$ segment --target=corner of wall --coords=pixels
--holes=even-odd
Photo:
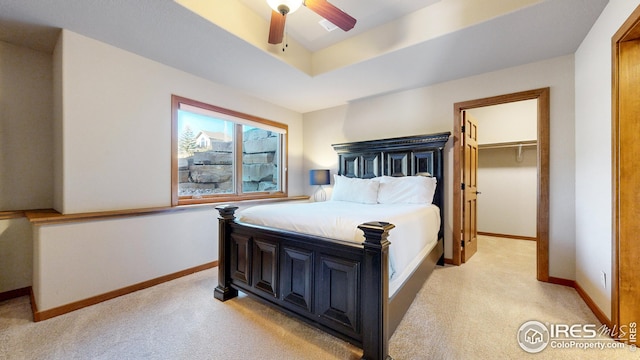
[[[66,32],[64,28],[60,33],[52,55],[53,87],[53,176],[53,206],[59,213],[64,213],[63,200],[63,150],[63,125],[62,127],[63,119],[63,70],[64,40]]]

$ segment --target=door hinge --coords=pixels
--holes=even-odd
[[[465,190],[465,184],[463,183],[461,183],[461,190]]]
[[[461,128],[461,133],[465,133],[465,127],[464,124]]]

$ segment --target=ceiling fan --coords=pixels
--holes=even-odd
[[[352,17],[338,8],[331,4],[326,0],[267,0],[268,5],[273,9],[270,23],[269,40],[269,44],[277,44],[281,43],[283,39],[286,16],[292,13],[303,5],[343,30],[348,31],[354,27],[356,23],[356,19]]]

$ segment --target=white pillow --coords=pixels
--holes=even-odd
[[[416,176],[396,177],[384,176],[379,178],[380,183],[377,201],[384,204],[399,203],[409,203],[414,204],[421,203],[432,204],[437,182],[435,177]]]
[[[377,200],[379,184],[378,180],[370,179],[350,178],[340,175],[334,174],[334,185],[332,193],[331,200],[336,201],[346,201],[367,204],[376,204]]]

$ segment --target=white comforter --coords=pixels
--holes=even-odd
[[[386,221],[397,226],[389,232],[390,250],[390,276],[389,293],[391,297],[423,258],[436,245],[440,221],[439,209],[436,205],[416,204],[366,204],[338,201],[307,203],[288,203],[250,207],[239,212],[236,218],[242,222],[288,230],[335,239],[362,243],[364,239],[363,232],[356,227],[363,223],[373,221]]]

